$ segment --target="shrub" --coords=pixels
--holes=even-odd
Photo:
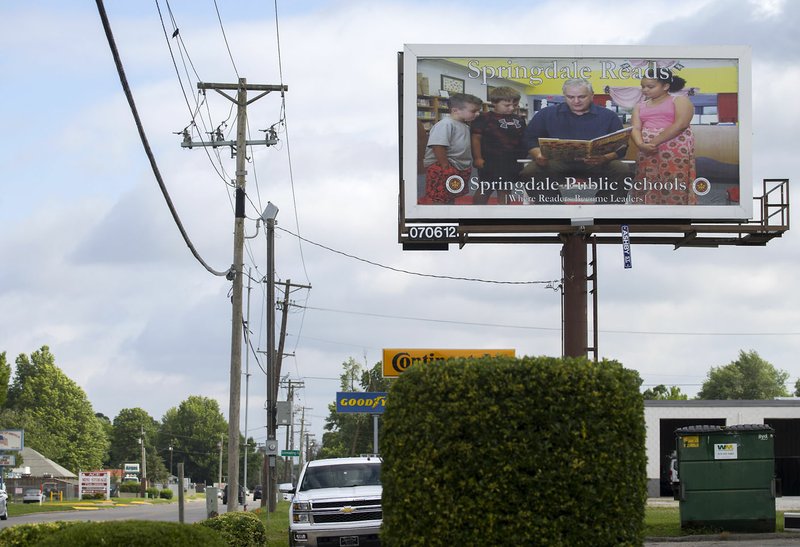
[[[127,547],[151,547],[155,545],[168,545],[172,547],[195,547],[199,545],[206,547],[227,547],[227,543],[221,534],[211,529],[191,525],[172,522],[142,521],[77,522],[36,542],[37,547],[94,547],[98,545],[123,545]]]
[[[407,369],[389,390],[383,428],[383,518],[382,543],[385,547],[456,545],[642,545],[646,493],[644,410],[639,375],[610,360],[597,363],[575,358],[522,358],[466,359],[418,365]]]
[[[232,513],[225,513],[216,517],[199,522],[198,525],[213,529],[221,533],[226,537],[229,546],[234,547],[263,547],[266,543],[267,539],[265,526],[255,514],[248,512],[236,512]]]
[[[167,488],[160,490],[159,495],[160,498],[168,500],[173,498],[173,492],[170,488]]]
[[[119,485],[119,492],[136,493],[140,492],[141,488],[140,483],[136,482],[124,482]]]
[[[147,487],[145,491],[148,498],[154,499],[159,497],[161,490],[155,487]]]
[[[27,547],[31,545],[35,545],[41,540],[69,526],[77,524],[77,522],[59,521],[48,522],[29,524],[20,524],[0,530],[0,545],[7,547]]]

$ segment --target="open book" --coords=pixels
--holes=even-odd
[[[539,138],[539,146],[544,157],[548,159],[563,160],[571,160],[580,159],[591,156],[598,156],[618,151],[626,146],[632,127],[627,127],[612,133],[588,140],[544,138]]]

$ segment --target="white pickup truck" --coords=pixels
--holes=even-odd
[[[308,462],[300,475],[293,497],[289,515],[289,543],[291,547],[378,547],[382,515],[381,501],[382,489],[380,480],[381,462],[379,456],[362,456],[360,457],[324,459]]]

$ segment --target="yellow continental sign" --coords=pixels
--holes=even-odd
[[[414,364],[421,363],[439,362],[454,358],[463,358],[493,356],[515,356],[515,349],[398,349],[392,348],[383,350],[383,377],[395,377]]]

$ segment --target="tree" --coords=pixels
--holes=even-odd
[[[366,414],[338,414],[335,402],[328,405],[329,414],[324,428],[327,432],[323,434],[322,447],[320,451],[320,457],[341,457],[357,455],[361,453],[370,453],[374,451],[373,441],[371,433],[373,418]],[[388,391],[391,380],[383,378],[381,361],[368,370],[354,359],[350,358],[342,365],[344,370],[340,377],[340,385],[341,391],[357,391],[356,384],[360,387],[361,391],[374,392]]]
[[[760,357],[756,351],[752,350],[748,352],[740,350],[738,359],[725,366],[711,368],[698,395],[698,399],[745,399],[749,400],[772,399],[776,397],[788,395],[785,385],[789,375],[786,371],[777,369],[771,364]]]
[[[677,386],[670,386],[668,389],[664,384],[660,384],[643,392],[643,398],[646,400],[687,400],[688,396],[682,393],[680,388]]]
[[[800,397],[800,379],[798,379],[795,384],[795,389],[794,396],[796,397]]]
[[[198,482],[213,483],[217,481],[219,465],[219,442],[227,451],[227,423],[222,414],[217,401],[206,397],[193,395],[189,397],[178,406],[170,408],[162,418],[162,425],[159,437],[159,446],[173,446],[173,456],[175,462],[184,462],[184,475]],[[227,469],[223,452],[223,473]]]
[[[11,369],[10,365],[7,361],[5,350],[4,352],[0,353],[0,408],[4,408],[6,404],[8,394],[9,382],[11,375]]]
[[[108,439],[101,423],[95,415],[84,391],[55,365],[55,358],[46,345],[30,354],[30,358],[24,354],[17,356],[14,380],[8,392],[7,411],[2,414],[6,427],[17,427],[25,430],[25,444],[75,473],[80,471],[101,468],[108,446]]]
[[[246,444],[243,437],[240,437],[240,469],[241,475],[239,483],[250,489],[254,486],[261,483],[263,460],[263,453],[257,450],[255,440],[251,437],[247,438]],[[244,470],[244,458],[245,450],[247,453],[247,485],[243,485]]]
[[[122,468],[124,463],[141,463],[142,449],[142,441],[145,447],[147,478],[151,481],[165,482],[169,473],[163,460],[166,451],[168,457],[168,445],[163,445],[160,451],[155,445],[159,431],[159,423],[144,410],[138,407],[134,408],[122,409],[114,420],[111,441],[111,466],[117,468]]]

